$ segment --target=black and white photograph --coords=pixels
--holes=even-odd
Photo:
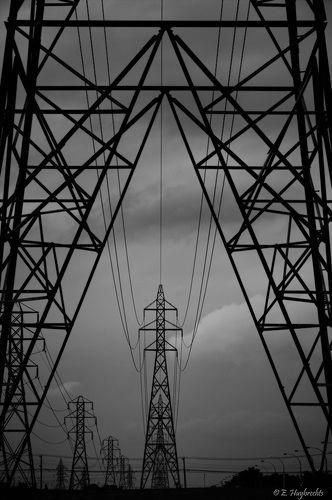
[[[332,0],[0,0],[0,496],[2,500],[252,500],[332,498]]]

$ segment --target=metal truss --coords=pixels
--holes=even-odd
[[[331,252],[329,235],[331,179],[331,87],[325,37],[326,19],[322,0],[290,1],[250,1],[253,17],[247,20],[195,21],[139,21],[81,20],[74,16],[78,1],[19,0],[11,2],[0,92],[0,154],[2,194],[0,251],[1,273],[1,311],[0,364],[1,410],[0,423],[3,464],[10,455],[3,481],[11,482],[29,445],[30,436],[112,228],[139,161],[162,102],[168,102],[189,157],[246,301],[299,439],[312,469],[314,465],[308,448],[312,434],[307,417],[314,413],[323,444],[322,471],[331,429],[332,382],[331,373]],[[146,39],[108,84],[92,80],[57,48],[67,33],[80,29],[109,29],[128,27],[146,33]],[[265,37],[270,54],[236,83],[224,84],[186,42],[185,28],[210,30],[220,27],[224,30],[239,28]],[[55,336],[59,339],[54,367],[41,392],[36,390],[28,369],[38,340]],[[184,84],[153,85],[147,78],[159,53],[162,40],[170,44]],[[18,371],[12,362],[14,315],[18,303],[22,310],[37,310],[36,319],[28,325],[31,332]],[[211,186],[211,177],[225,177],[225,187],[237,216],[231,227],[223,222],[224,213]],[[21,440],[14,439],[10,430],[19,412],[13,409],[18,392],[24,385],[26,394],[19,411],[32,407],[29,415],[23,418]],[[249,262],[256,262],[257,278],[265,287],[263,299],[258,303],[252,300],[248,283]],[[76,263],[83,254],[89,257],[74,297],[67,300],[68,283]],[[111,187],[112,207],[102,230],[96,221],[100,215],[100,198],[108,183]],[[228,139],[221,138],[218,117],[235,116],[240,124]],[[91,119],[116,117],[117,128],[92,129]],[[209,141],[211,148],[207,155],[194,148],[198,133]],[[276,346],[283,341],[283,354],[292,353],[292,374]],[[76,107],[64,106],[57,96],[69,94]],[[55,82],[49,82],[46,75],[50,67],[57,70]],[[125,146],[135,133],[141,140],[132,144],[130,154]],[[250,138],[251,151],[238,147],[241,140],[246,144]],[[54,117],[62,117],[64,127],[55,126]],[[305,17],[300,17],[299,4],[306,6]],[[275,231],[261,231],[263,221],[265,227],[274,227]],[[62,231],[53,228],[54,217]],[[255,96],[256,107],[251,107],[251,96]],[[269,81],[268,73],[274,73],[274,82]],[[83,147],[88,139],[94,148]],[[198,73],[205,80],[197,84]],[[89,97],[82,103],[82,94]]]
[[[180,487],[180,481],[178,460],[174,427],[174,422],[170,392],[167,362],[167,352],[173,352],[177,350],[166,338],[167,333],[183,332],[177,325],[177,309],[165,299],[163,287],[160,283],[156,300],[144,309],[144,324],[138,332],[151,332],[155,333],[155,339],[146,346],[144,352],[155,351],[155,356],[146,432],[141,481],[141,488],[146,488],[151,480],[150,487],[160,489],[169,488],[169,475],[176,487]]]
[[[105,469],[106,469],[104,486],[117,486],[119,483],[119,472],[120,452],[119,441],[115,437],[109,436],[108,438],[103,440],[101,450],[102,458]]]
[[[128,458],[121,454],[119,460],[119,488],[122,489],[128,489],[128,478],[129,478],[128,474],[129,466],[129,462]]]
[[[68,419],[72,425],[68,433],[69,438],[72,434],[74,437],[74,446],[72,466],[69,485],[69,489],[83,489],[90,484],[88,462],[86,450],[86,435],[90,435],[93,439],[93,433],[90,428],[90,425],[96,424],[96,418],[93,413],[93,403],[82,396],[79,396],[75,399],[71,400],[68,404],[68,408],[70,412],[65,418],[65,423]]]
[[[63,463],[62,459],[60,459],[56,469],[56,489],[61,490],[62,490],[66,489],[66,485],[65,487],[66,481],[66,468]]]
[[[0,438],[1,460],[0,465],[4,479],[8,479],[12,467],[16,460],[16,456],[13,447],[12,442],[19,443],[24,438],[29,422],[31,407],[28,402],[29,396],[27,389],[21,379],[14,392],[7,418],[8,420],[8,428],[7,435],[1,433]],[[31,331],[28,325],[36,320],[36,314],[32,311],[23,312],[18,303],[17,310],[12,310],[11,326],[11,330],[7,346],[7,364],[8,375],[4,389],[7,393],[11,391],[15,378],[20,371],[25,352],[25,344],[31,341]],[[22,461],[18,469],[19,478],[26,485],[32,487],[36,487],[36,482],[31,442],[28,438]],[[38,377],[38,367],[31,359],[25,372],[31,383]],[[14,436],[9,440],[8,436]]]

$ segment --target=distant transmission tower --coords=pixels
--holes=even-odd
[[[13,388],[13,383],[22,366],[25,350],[26,341],[30,341],[31,336],[25,327],[28,322],[33,323],[37,314],[31,311],[25,312],[18,306],[12,312],[11,319],[11,329],[7,344],[7,351],[4,375],[4,384],[6,388],[5,394],[8,394]],[[15,434],[20,442],[30,424],[28,409],[30,399],[30,391],[24,382],[24,378],[21,378],[13,393],[13,399],[11,403],[8,419],[11,424],[11,432]],[[29,434],[26,441],[26,445],[18,469],[20,480],[24,482],[27,486],[35,487],[36,481],[30,436]],[[0,480],[4,482],[9,482],[10,471],[17,458],[16,454],[6,437],[6,433],[0,432],[0,450],[2,453],[2,461],[0,461]],[[25,366],[25,376],[30,379],[32,385],[36,377],[38,368],[34,362],[30,360],[29,364]]]
[[[120,452],[119,443],[117,439],[111,436],[103,440],[101,449],[102,457],[103,462],[106,468],[106,470],[104,486],[117,486],[117,475],[119,464]]]
[[[134,477],[134,473],[130,464],[128,464],[127,473],[127,489],[133,489],[134,487],[134,482],[135,484]]]
[[[60,459],[56,469],[56,489],[62,490],[65,489],[66,475],[66,468],[63,463],[62,459]]]
[[[141,488],[147,487],[149,480],[152,488],[169,488],[169,474],[176,487],[180,487],[180,478],[172,409],[169,384],[166,353],[170,351],[177,351],[166,339],[166,333],[170,330],[173,334],[177,331],[183,332],[177,325],[177,309],[165,299],[162,284],[158,288],[157,297],[155,301],[144,309],[144,325],[139,331],[155,332],[155,340],[144,350],[155,352],[155,358],[148,418],[146,432],[143,466],[141,478]],[[165,318],[167,310],[167,316],[172,315],[176,317],[173,322]],[[146,316],[152,315],[156,318],[152,320]]]
[[[86,448],[86,435],[90,435],[93,439],[93,434],[89,426],[90,422],[96,423],[96,418],[93,413],[93,403],[82,396],[79,396],[68,403],[68,409],[72,411],[65,418],[65,422],[69,419],[74,421],[72,426],[67,435],[75,435],[75,441],[72,465],[70,479],[69,489],[82,489],[89,485],[89,472]]]
[[[128,464],[128,460],[125,456],[121,455],[119,461],[119,488],[124,489],[128,488],[127,487],[127,479],[126,472]]]

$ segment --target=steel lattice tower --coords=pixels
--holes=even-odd
[[[311,468],[316,470],[308,448],[313,433],[306,423],[313,411],[323,446],[321,471],[326,457],[327,443],[331,440],[332,390],[331,337],[331,298],[332,284],[330,235],[331,207],[331,85],[325,36],[326,20],[323,0],[241,0],[252,9],[249,17],[214,20],[133,20],[87,19],[74,13],[80,1],[11,0],[0,91],[1,236],[0,241],[1,296],[0,379],[0,419],[1,447],[4,481],[11,483],[16,473],[28,465],[33,475],[33,463],[21,460],[30,450],[30,436],[82,305],[91,281],[163,101],[168,104],[192,166],[241,289],[297,435]],[[57,47],[67,36],[74,42],[77,30],[95,30],[127,28],[146,35],[106,83],[89,78],[73,60],[79,61],[79,46],[71,60]],[[258,53],[258,65],[246,69],[235,82],[216,74],[186,38],[186,28],[196,31],[198,41],[205,30],[242,30],[258,39],[265,50]],[[54,336],[55,331],[59,340],[53,369],[41,395],[28,372],[32,354],[39,339]],[[33,307],[38,313],[28,326],[31,332],[17,370],[14,365],[12,334],[15,327],[15,311],[19,302],[23,311]],[[155,84],[148,79],[159,56],[161,41],[167,43],[182,83],[167,82]],[[103,233],[95,226],[95,214],[100,212],[99,197],[109,178],[117,174],[121,176],[120,191],[112,190],[112,211]],[[226,189],[236,216],[232,228],[228,227],[207,181],[214,175],[224,176]],[[251,299],[247,272],[249,259],[255,260],[258,279],[264,283],[263,298],[258,304]],[[74,264],[83,253],[89,257],[76,290],[68,299],[68,283]],[[239,122],[229,138],[220,138],[220,126],[213,117],[234,116]],[[92,116],[117,117],[117,130],[108,127],[102,132],[88,126]],[[30,407],[31,417],[20,419],[13,407],[22,386],[26,392],[26,405]],[[284,351],[294,357],[291,374],[275,346],[275,338],[288,340]],[[71,231],[52,231],[48,221],[56,214],[58,227],[65,228],[70,220]],[[196,148],[198,137],[210,142],[208,154]],[[277,231],[262,232],[260,223],[273,227],[277,216],[280,222]],[[141,137],[129,152],[126,146],[138,129]],[[68,95],[77,108],[67,108],[58,95]],[[55,127],[50,117],[58,117],[67,125],[62,128]],[[19,440],[10,432],[19,419],[20,423]],[[55,67],[57,79],[50,82],[46,74]],[[81,93],[88,93],[90,98],[82,104]],[[81,156],[76,155],[78,142],[82,146]],[[95,148],[84,148],[92,140]],[[238,147],[242,139],[246,147]]]
[[[124,455],[120,455],[119,462],[119,488],[122,489],[127,489],[128,485],[127,484],[128,476],[127,478],[128,460]]]
[[[160,393],[157,406],[157,428],[155,446],[156,449],[155,454],[153,467],[152,480],[151,485],[153,489],[165,489],[169,488],[169,483],[167,463],[167,458],[165,450],[164,428],[164,420],[163,416],[166,405],[163,404],[163,399]]]
[[[135,482],[134,477],[134,473],[130,464],[128,464],[127,473],[127,489],[133,489],[134,487]]]
[[[180,478],[172,409],[167,362],[167,352],[177,350],[166,338],[167,332],[183,331],[176,325],[177,309],[165,299],[163,287],[160,283],[158,288],[157,297],[155,301],[144,309],[144,325],[139,332],[155,332],[155,339],[144,350],[155,352],[155,356],[148,416],[147,423],[141,481],[141,488],[146,488],[150,480],[152,488],[169,488],[169,474],[175,486],[180,488]],[[147,319],[151,314],[155,316],[155,320]],[[171,314],[173,321],[168,320]]]
[[[56,489],[60,489],[61,490],[65,489],[66,475],[66,468],[63,463],[62,459],[60,459],[56,469]]]
[[[31,311],[23,312],[18,304],[17,310],[13,310],[11,321],[11,330],[7,345],[7,363],[5,367],[5,381],[6,393],[10,392],[16,376],[21,368],[25,352],[25,344],[30,341],[28,323],[35,320],[35,313]],[[21,379],[14,392],[9,413],[9,419],[11,423],[11,432],[16,434],[16,438],[22,439],[29,424],[29,395]],[[36,481],[32,448],[30,439],[28,439],[24,455],[18,470],[22,480],[28,486],[35,487]],[[2,478],[7,482],[14,462],[16,457],[11,445],[5,435],[1,434],[0,439],[1,460],[0,464],[2,471]],[[30,363],[26,367],[26,372],[30,378],[35,379],[38,375],[38,368],[34,362],[30,359]]]
[[[93,413],[93,403],[82,396],[79,396],[68,403],[68,409],[72,411],[65,417],[66,421],[70,419],[72,426],[68,432],[68,436],[73,435],[75,440],[71,472],[70,478],[69,489],[82,489],[89,485],[89,470],[86,449],[86,435],[90,435],[93,439],[93,434],[89,426],[96,423],[96,418]]]
[[[103,457],[103,461],[106,468],[105,479],[104,486],[115,486],[118,484],[117,477],[119,465],[120,454],[119,441],[115,437],[109,436],[108,438],[103,440],[101,451]]]

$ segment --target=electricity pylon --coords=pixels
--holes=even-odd
[[[127,471],[127,489],[133,489],[135,485],[134,473],[132,468],[130,464],[128,464]]]
[[[169,488],[169,474],[176,487],[180,487],[180,478],[171,399],[167,363],[167,352],[177,350],[166,338],[167,333],[183,332],[177,325],[177,309],[165,299],[163,287],[160,283],[158,288],[157,299],[144,309],[144,325],[138,332],[151,332],[155,333],[155,339],[145,348],[146,352],[150,351],[155,352],[154,366],[145,440],[145,444],[141,480],[141,488],[146,488],[150,480],[152,488]]]
[[[70,490],[75,489],[82,489],[89,485],[89,471],[86,447],[86,436],[90,435],[93,440],[93,433],[91,430],[90,426],[96,424],[96,418],[93,413],[93,403],[82,396],[79,396],[75,399],[71,400],[68,404],[68,409],[72,411],[65,417],[65,421],[70,420],[72,425],[68,432],[68,436],[74,435],[74,448],[69,487]]]
[[[16,377],[21,368],[25,353],[25,349],[26,343],[30,341],[31,337],[29,330],[28,323],[34,321],[36,314],[32,311],[23,311],[18,303],[17,308],[12,311],[11,324],[11,329],[7,344],[7,352],[5,369],[4,374],[4,382],[6,394],[10,392]],[[11,423],[11,432],[16,434],[16,438],[22,440],[30,422],[29,407],[31,395],[29,390],[25,386],[22,378],[13,393],[8,419]],[[28,486],[35,487],[36,481],[31,442],[29,435],[24,453],[18,468],[20,479]],[[0,477],[3,482],[9,482],[10,471],[16,458],[14,451],[9,441],[4,433],[0,433],[0,443],[1,459],[0,464],[1,470]],[[31,359],[29,363],[25,368],[25,375],[33,381],[38,375],[38,367]]]
[[[127,476],[128,462],[128,458],[123,455],[120,455],[119,462],[119,488],[122,489],[127,489],[127,482],[128,478]]]
[[[120,451],[118,439],[111,436],[107,437],[109,438],[103,440],[101,449],[102,457],[103,462],[106,469],[104,486],[118,486],[119,480],[117,477],[119,470]]]
[[[10,484],[20,467],[23,455],[29,452],[29,439],[97,266],[162,104],[168,104],[192,167],[231,264],[310,468],[316,470],[308,447],[312,439],[312,426],[307,424],[313,413],[318,441],[324,441],[320,470],[323,470],[332,424],[331,300],[332,286],[330,231],[331,212],[331,85],[325,36],[326,20],[323,0],[241,0],[240,17],[228,13],[219,20],[120,20],[87,17],[81,1],[11,0],[0,87],[0,162],[1,168],[0,307],[1,321],[0,354],[1,452],[5,481]],[[86,72],[84,55],[80,57],[81,30],[91,29],[92,37],[103,29],[107,32],[120,29],[134,37],[138,32],[137,44],[122,44],[121,49],[128,50],[106,83]],[[225,74],[226,63],[217,71],[187,39],[188,28],[195,32],[194,40],[204,39],[206,31],[221,29],[222,33],[242,34],[253,45],[265,48],[254,54],[237,54],[245,64],[237,76]],[[59,340],[54,358],[54,369],[44,383],[40,394],[27,372],[37,340],[55,334]],[[25,310],[32,306],[38,310],[18,371],[11,368],[10,346],[16,303]],[[29,391],[31,420],[22,419],[20,441],[12,433],[15,398],[22,385]],[[96,222],[101,211],[100,194],[107,191],[109,177],[120,175],[119,190],[111,190],[112,211],[106,211],[104,232]],[[167,50],[167,60],[179,80],[166,80],[161,84],[153,84],[163,42]],[[255,278],[261,289],[261,300],[251,298],[250,262],[255,262]],[[69,278],[83,252],[87,257],[76,288]],[[230,117],[237,121],[228,136],[221,136],[221,121]],[[295,362],[286,364],[275,341],[281,337],[286,342],[285,357]],[[224,185],[229,206],[223,210],[220,184]],[[196,146],[203,143],[211,145],[208,154]],[[92,127],[94,116],[101,117],[101,127]],[[71,39],[71,51],[63,50],[63,42]],[[231,207],[232,225],[224,218]],[[110,126],[109,116],[116,118],[116,129]],[[216,179],[217,190],[211,189],[211,176]],[[13,378],[7,389],[7,369]],[[70,99],[78,107],[66,106]],[[106,56],[101,73],[105,75]],[[49,223],[55,216],[57,220],[54,226]]]
[[[65,489],[66,477],[66,468],[63,463],[62,459],[60,459],[56,469],[56,489],[62,490]]]

